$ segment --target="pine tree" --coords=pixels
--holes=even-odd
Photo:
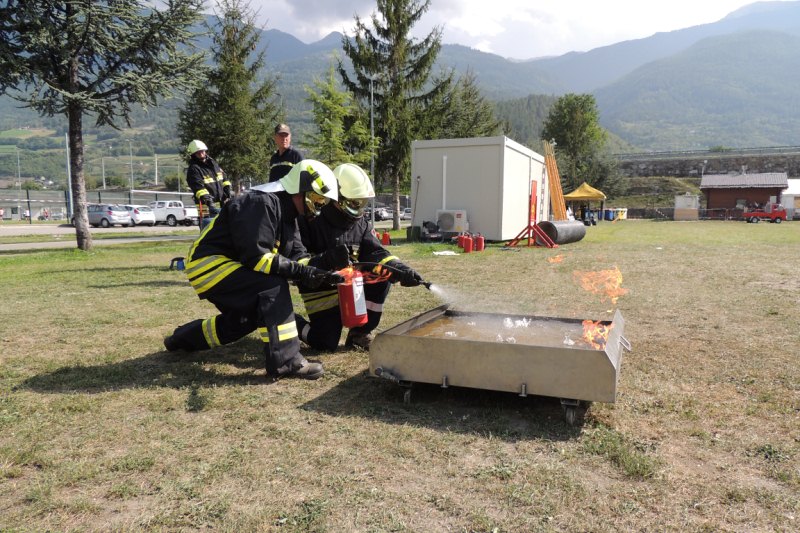
[[[314,83],[316,90],[306,86],[307,99],[312,105],[312,110],[318,133],[312,133],[307,136],[309,141],[301,143],[311,156],[329,165],[336,165],[348,162],[364,165],[369,162],[372,154],[369,129],[365,122],[364,112],[355,105],[350,94],[337,88],[334,66],[330,66],[327,81],[316,79]]]
[[[376,174],[373,178],[379,188],[388,179],[393,195],[393,229],[399,229],[399,195],[402,186],[409,181],[411,141],[418,136],[419,125],[425,123],[423,114],[427,105],[449,86],[442,77],[429,84],[432,68],[441,47],[442,30],[436,26],[421,42],[409,37],[411,29],[430,6],[430,0],[377,0],[377,12],[371,16],[371,29],[357,15],[354,40],[343,36],[343,48],[352,65],[351,72],[341,60],[338,69],[345,87],[368,107],[371,89],[374,94],[375,133],[381,140],[376,163]]]
[[[274,103],[276,94],[274,77],[261,78],[265,62],[265,53],[263,49],[256,54],[260,33],[255,25],[255,15],[246,0],[220,0],[218,4],[221,13],[216,26],[209,28],[212,35],[211,53],[214,64],[205,83],[194,92],[179,113],[178,130],[183,149],[194,139],[202,140],[209,147],[209,153],[221,166],[237,190],[246,179],[252,183],[268,182],[268,163],[271,152],[272,129],[279,118],[280,107]]]
[[[67,116],[72,196],[78,249],[91,250],[92,242],[86,210],[86,191],[84,173],[83,119],[85,115],[93,116],[97,125],[116,126],[120,118],[129,125],[130,114],[137,105],[155,106],[159,99],[192,88],[202,69],[202,56],[185,51],[193,37],[189,27],[197,21],[203,0],[172,0],[160,9],[140,0],[96,0],[92,1],[48,0],[6,0],[0,21],[0,94],[7,93],[46,117],[61,114]]]
[[[426,108],[423,116],[426,117],[424,138],[436,139],[441,138],[457,138],[480,137],[497,135],[502,131],[501,122],[496,118],[493,104],[484,97],[477,86],[475,77],[472,72],[468,72],[453,84],[450,75],[446,75],[443,80],[447,87]]]

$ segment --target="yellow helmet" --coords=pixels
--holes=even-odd
[[[337,207],[352,218],[358,218],[362,216],[369,199],[375,196],[374,189],[368,175],[362,168],[357,165],[349,163],[345,163],[336,167],[333,172],[337,179],[339,187],[340,198],[337,202]]]
[[[202,141],[198,140],[194,140],[189,143],[187,150],[187,154],[192,155],[199,151],[203,150],[207,151],[208,149],[206,145]]]
[[[290,194],[305,193],[305,204],[309,214],[318,215],[322,207],[330,201],[338,201],[338,191],[336,178],[328,166],[321,162],[309,159],[305,159],[295,164],[286,176],[279,180],[284,189]]]

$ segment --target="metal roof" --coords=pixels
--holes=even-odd
[[[707,174],[702,176],[700,187],[702,189],[737,188],[786,188],[788,185],[788,180],[787,173],[775,173],[741,174],[734,175],[724,174]]]

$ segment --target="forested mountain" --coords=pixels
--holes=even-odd
[[[733,147],[799,144],[796,97],[800,27],[800,1],[786,2],[758,2],[736,11],[717,22],[627,41],[585,52],[518,62],[458,45],[443,45],[435,71],[453,69],[460,75],[470,71],[482,92],[497,104],[498,116],[509,125],[508,135],[526,144],[537,137],[543,113],[556,96],[571,92],[592,92],[597,98],[603,126],[642,150],[692,149],[723,145]],[[313,126],[304,88],[313,85],[314,78],[322,76],[341,53],[341,34],[333,33],[309,45],[281,31],[270,29],[263,32],[262,46],[266,47],[267,74],[279,77],[277,98],[287,110],[287,119],[301,134]],[[32,112],[17,109],[6,96],[0,99],[0,130],[29,125],[46,125],[64,132],[64,119],[42,119]],[[152,143],[174,135],[174,109],[180,102],[135,114],[132,125],[161,131],[153,135]],[[200,38],[200,47],[208,47],[208,36]]]

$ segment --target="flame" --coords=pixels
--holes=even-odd
[[[563,253],[552,257],[548,257],[547,260],[550,263],[558,263],[562,262],[564,259]]]
[[[613,324],[605,324],[599,321],[595,322],[590,320],[584,320],[582,323],[584,332],[582,338],[595,349],[599,350],[603,350],[607,342],[608,335],[613,327]]]
[[[609,270],[583,272],[577,271],[574,272],[574,276],[583,289],[602,296],[603,302],[607,297],[615,305],[619,297],[627,294],[628,290],[621,287],[622,281],[622,274],[616,266]]]

